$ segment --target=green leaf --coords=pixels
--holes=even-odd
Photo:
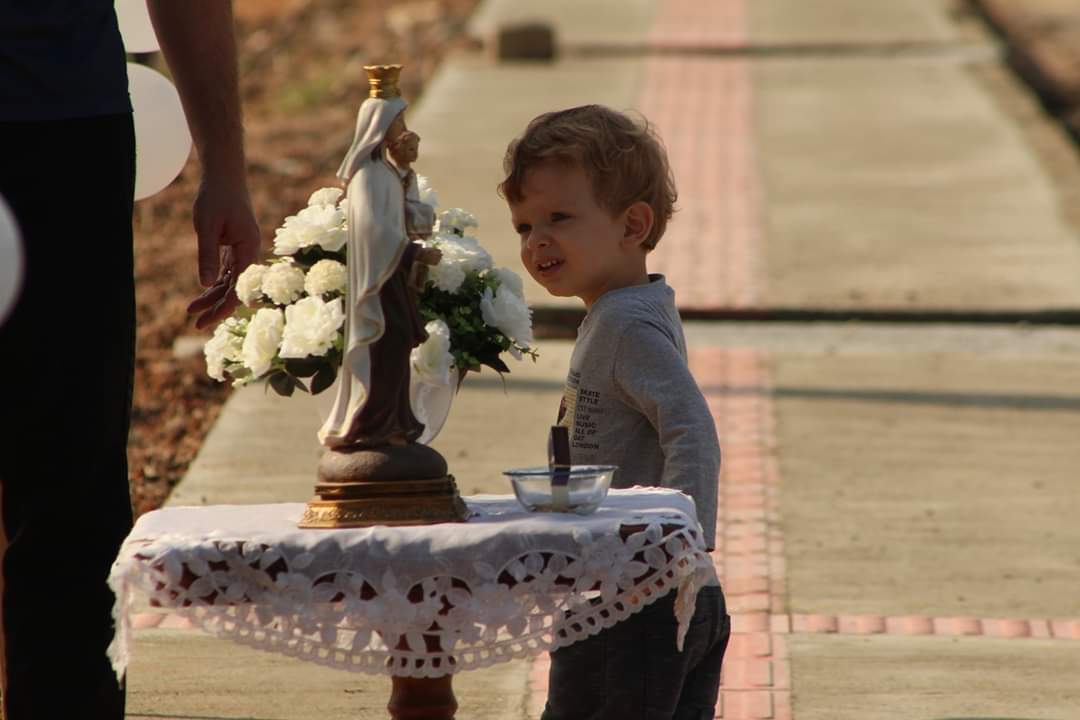
[[[284,361],[285,368],[290,375],[303,378],[310,377],[316,374],[321,368],[325,366],[325,361],[323,358],[309,357],[299,359],[290,358]]]
[[[510,369],[504,361],[499,356],[494,356],[489,358],[484,364],[485,364],[497,371],[501,373],[510,373]]]
[[[324,391],[333,385],[336,378],[336,372],[334,368],[328,365],[320,369],[311,380],[311,394],[316,395]]]
[[[294,389],[294,383],[292,378],[284,372],[279,371],[272,374],[268,377],[269,386],[273,388],[280,396],[287,397],[292,396]]]
[[[321,259],[324,259],[325,252],[321,246],[317,245],[313,245],[298,250],[293,256],[295,261],[300,264],[309,268]]]

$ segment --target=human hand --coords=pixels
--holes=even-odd
[[[229,181],[205,177],[194,203],[193,219],[198,241],[198,266],[200,282],[206,289],[190,303],[187,309],[189,314],[198,314],[195,325],[200,329],[218,322],[229,315],[239,303],[235,288],[237,278],[248,266],[258,260],[260,248],[260,232],[252,210],[247,188],[243,180]]]

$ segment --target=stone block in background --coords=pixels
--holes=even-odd
[[[554,60],[556,54],[554,29],[549,23],[536,21],[507,24],[500,26],[494,36],[494,55],[499,61],[516,60],[549,61]]]

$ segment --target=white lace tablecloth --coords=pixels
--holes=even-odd
[[[472,514],[467,523],[339,530],[297,529],[304,504],[186,507],[165,508],[142,516],[125,542],[108,580],[116,595],[116,636],[109,651],[114,669],[123,674],[129,661],[133,593],[143,591],[157,610],[181,614],[206,631],[251,646],[357,672],[415,677],[432,677],[482,667],[568,645],[616,623],[675,589],[680,646],[695,605],[697,590],[715,578],[690,498],[674,491],[651,488],[613,490],[592,516],[524,512],[512,496],[472,496],[464,499]]]

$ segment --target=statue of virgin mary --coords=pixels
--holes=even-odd
[[[334,405],[318,436],[323,445],[339,451],[415,443],[425,431],[410,405],[410,350],[427,338],[418,310],[413,265],[438,263],[439,254],[409,239],[430,234],[435,211],[418,200],[415,174],[408,165],[415,160],[418,137],[406,129],[403,115],[406,105],[396,87],[400,66],[367,66],[371,94],[360,106],[354,140],[337,174],[347,184],[348,216],[348,314],[345,337],[345,348]]]

